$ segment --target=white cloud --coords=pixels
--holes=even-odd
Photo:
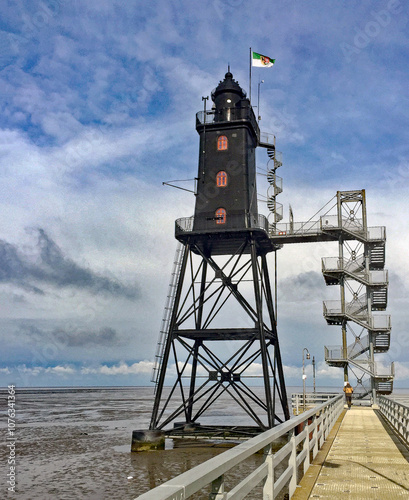
[[[409,379],[409,362],[395,362],[395,380],[396,382],[403,381],[408,381]]]
[[[48,366],[50,367],[38,366],[28,367],[25,365],[20,365],[15,368],[7,367],[8,373],[12,373],[16,372],[24,375],[25,378],[30,377],[37,377],[41,375],[48,374],[60,376],[72,375],[76,373],[76,369],[70,366],[66,365]]]
[[[56,366],[54,367],[49,367],[45,369],[45,373],[49,373],[57,375],[63,375],[61,376],[67,375],[71,375],[77,372],[76,371],[75,369],[69,366]]]
[[[83,375],[93,374],[97,374],[113,376],[122,375],[132,375],[151,374],[153,367],[153,362],[144,360],[146,361],[137,362],[130,365],[124,362],[120,362],[119,364],[110,366],[106,365],[102,365],[97,367],[84,367],[80,370]]]

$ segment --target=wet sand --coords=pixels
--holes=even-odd
[[[167,449],[162,451],[135,453],[130,452],[131,436],[134,429],[147,429],[152,408],[152,388],[99,388],[94,389],[73,389],[21,390],[16,393],[16,472],[16,494],[11,496],[20,500],[73,499],[83,499],[98,500],[115,498],[132,499],[173,477],[224,451],[225,447],[202,447],[172,448],[172,442],[167,440]],[[231,484],[242,477],[246,468],[254,467],[263,459],[260,455],[251,458],[234,472],[226,481]],[[8,450],[2,445],[0,456],[1,463],[7,466]],[[0,498],[7,498],[7,485],[4,478]],[[3,389],[1,400],[1,414],[5,415],[5,392]],[[221,409],[215,408],[213,419],[223,418]],[[6,434],[7,421],[3,418],[1,422],[2,435]],[[207,493],[195,495],[195,499],[207,498]]]

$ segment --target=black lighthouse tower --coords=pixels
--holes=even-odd
[[[258,139],[258,127],[248,99],[244,91],[234,79],[232,74],[227,72],[224,79],[212,93],[211,97],[214,104],[214,109],[210,115],[208,113],[198,114],[196,128],[200,136],[200,149],[197,196],[194,223],[194,230],[217,229],[221,232],[234,228],[243,228],[250,227],[257,217],[257,203],[255,161],[255,151]],[[205,123],[210,117],[214,119],[209,123]]]
[[[165,430],[173,423],[173,431],[200,430],[208,433],[235,428],[233,420],[218,422],[214,420],[214,410],[229,397],[251,424],[240,428],[243,433],[265,430],[289,418],[289,413],[279,345],[267,259],[267,254],[277,250],[269,236],[269,224],[266,217],[258,213],[257,200],[255,151],[258,146],[274,149],[274,144],[260,141],[260,132],[251,104],[244,91],[229,71],[210,96],[213,102],[212,110],[205,110],[196,114],[196,129],[200,137],[200,144],[196,199],[194,216],[176,220],[175,234],[179,245],[161,336],[159,341],[153,378],[155,385],[155,398],[150,427],[153,430]]]

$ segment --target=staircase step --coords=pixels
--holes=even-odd
[[[390,344],[390,333],[383,333],[375,335],[374,344],[374,348],[375,352],[385,352],[389,350]]]
[[[385,261],[385,245],[383,244],[375,244],[370,246],[369,253],[369,264],[371,269],[381,269],[384,267]]]
[[[391,394],[393,391],[393,380],[389,380],[391,381],[376,381],[375,387],[378,394],[385,395]]]
[[[371,292],[371,298],[372,310],[385,310],[387,306],[387,287],[382,287],[374,289]]]

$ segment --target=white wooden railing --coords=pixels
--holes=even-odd
[[[215,500],[237,500],[242,499],[259,485],[263,485],[263,500],[274,500],[279,492],[286,488],[290,498],[295,491],[297,484],[310,466],[310,460],[315,457],[342,411],[344,406],[343,395],[338,395],[328,401],[316,407],[269,430],[264,432],[172,479],[148,492],[138,497],[138,500],[182,500],[187,499],[206,486],[211,485],[211,491],[209,498]],[[248,458],[258,452],[264,450],[264,462],[253,471],[231,490],[225,492],[224,475]],[[273,452],[273,443],[288,434],[288,441],[279,451]],[[275,477],[274,471],[279,467],[283,472]]]
[[[409,408],[408,406],[395,401],[388,397],[380,396],[378,402],[381,413],[385,416],[388,421],[403,439],[409,445]]]
[[[340,393],[331,392],[333,393],[322,393],[320,392],[316,393],[312,393],[308,392],[304,394],[302,393],[291,393],[291,403],[293,415],[299,415],[305,411],[305,409],[310,409],[319,405],[333,398]]]

